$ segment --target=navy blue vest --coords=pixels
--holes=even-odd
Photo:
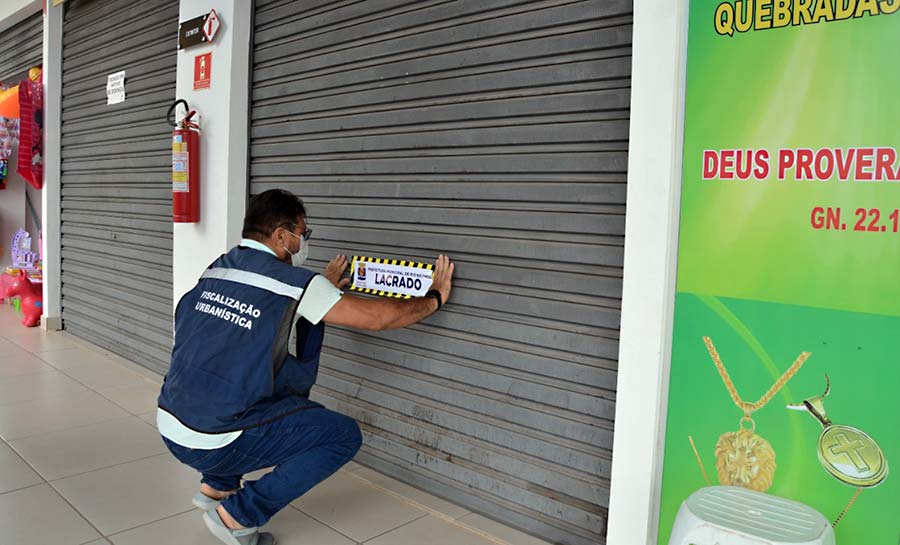
[[[181,299],[175,312],[175,337],[170,366],[158,402],[160,407],[174,416],[187,427],[205,433],[223,433],[261,425],[300,410],[321,406],[308,399],[310,389],[316,381],[320,354],[324,335],[324,322],[314,325],[302,318],[297,322],[298,333],[295,359],[288,351],[288,343],[297,308],[307,287],[317,273],[281,262],[271,254],[250,248],[236,247],[215,261],[205,272],[196,286]]]

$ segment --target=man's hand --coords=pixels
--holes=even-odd
[[[431,288],[440,292],[442,299],[442,304],[446,304],[449,300],[452,287],[452,278],[455,266],[448,256],[441,255],[436,261]]]
[[[350,283],[350,278],[340,279],[348,265],[347,258],[343,255],[338,255],[329,262],[324,271],[323,274],[335,287],[342,290],[344,288]]]

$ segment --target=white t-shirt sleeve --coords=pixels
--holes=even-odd
[[[342,291],[338,289],[327,279],[321,275],[317,275],[312,279],[304,292],[297,310],[297,313],[313,324],[317,324],[340,299],[342,295]]]

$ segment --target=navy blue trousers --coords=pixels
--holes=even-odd
[[[330,476],[354,457],[363,443],[361,433],[356,422],[350,417],[319,407],[315,407],[286,416],[268,424],[245,430],[237,440],[226,446],[215,450],[192,449],[175,444],[164,438],[166,444],[176,459],[202,473],[202,482],[219,491],[241,490],[223,501],[223,507],[237,522],[246,527],[262,526],[280,510]],[[244,474],[274,466],[274,470],[257,481],[248,481],[240,488],[241,480]]]

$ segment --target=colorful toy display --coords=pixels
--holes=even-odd
[[[8,298],[18,296],[20,297],[20,302],[19,309],[24,315],[22,322],[26,327],[35,327],[39,324],[43,309],[41,288],[34,285],[29,279],[25,271],[20,271],[13,284],[6,288],[5,295]]]
[[[11,156],[14,142],[18,139],[19,133],[19,119],[0,117],[0,189],[5,189],[8,172],[9,160]]]
[[[18,171],[26,181],[38,189],[42,188],[43,165],[43,150],[42,146],[43,128],[43,104],[42,69],[37,66],[29,70],[28,78],[12,86],[0,84],[0,189],[5,189],[9,163],[15,141],[19,141],[18,160]]]
[[[41,256],[31,251],[32,243],[31,238],[28,232],[20,229],[13,237],[11,247],[11,253],[13,261],[12,265],[5,268],[0,275],[0,302],[4,302],[6,289],[12,285],[22,271],[33,282],[42,283],[42,267]]]
[[[6,86],[0,90],[0,117],[9,118],[19,118],[19,88],[17,84],[12,86]]]
[[[12,240],[11,252],[13,261],[12,266],[17,268],[30,269],[34,269],[38,257],[36,253],[31,250],[32,246],[32,240],[30,234],[23,229],[19,229],[14,236]]]
[[[19,124],[20,130],[19,139],[17,172],[31,185],[37,189],[41,189],[43,180],[43,115],[42,106],[43,91],[40,81],[35,82],[30,80],[24,80],[19,84],[20,120]]]

